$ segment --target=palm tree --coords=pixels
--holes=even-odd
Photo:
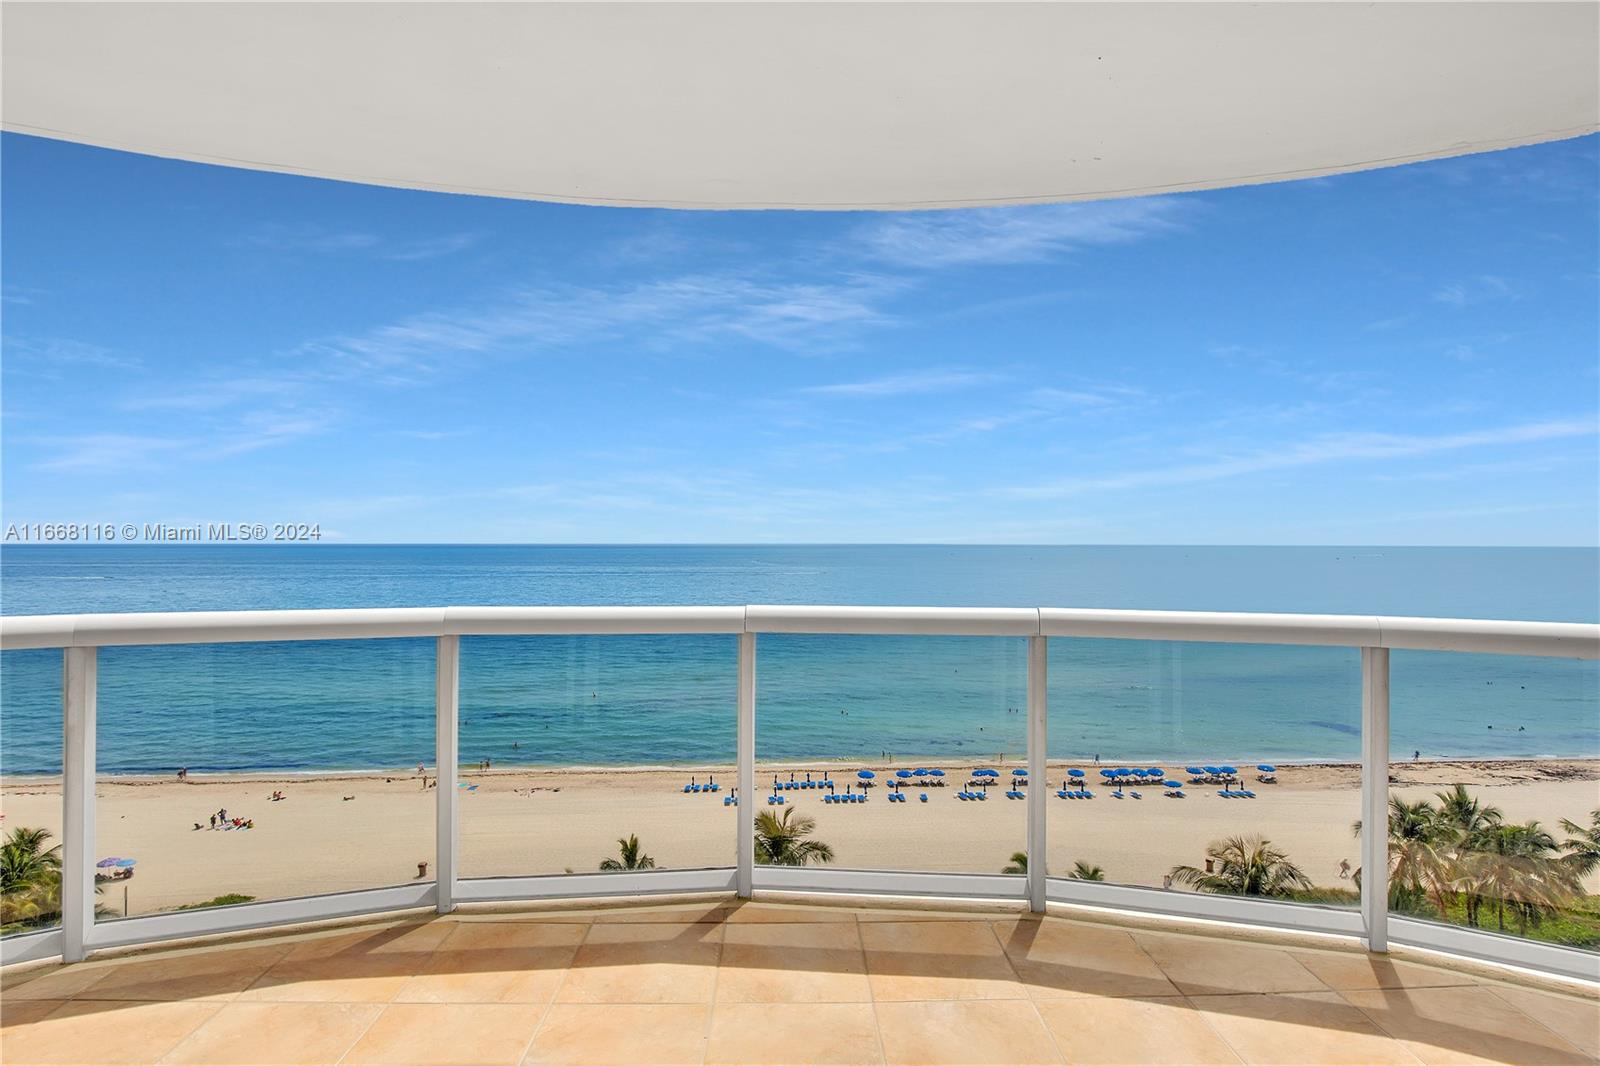
[[[1463,784],[1458,783],[1449,791],[1435,794],[1440,804],[1437,815],[1438,845],[1448,844],[1454,852],[1448,864],[1455,876],[1450,883],[1463,887],[1468,925],[1477,925],[1477,917],[1483,900],[1481,895],[1472,889],[1472,879],[1462,877],[1462,855],[1475,848],[1477,842],[1501,824],[1504,816],[1499,808],[1485,805],[1471,795]]]
[[[1068,875],[1070,879],[1105,882],[1105,873],[1101,867],[1080,860],[1075,862],[1073,871]]]
[[[630,834],[627,838],[619,838],[620,860],[609,858],[602,861],[599,866],[599,870],[606,871],[652,869],[656,867],[652,857],[642,854],[638,836]]]
[[[802,866],[812,863],[823,864],[833,862],[834,850],[824,842],[804,839],[815,831],[815,818],[803,815],[795,816],[795,808],[785,808],[781,818],[770,811],[757,812],[755,826],[755,860],[759,865]]]
[[[1505,911],[1509,903],[1517,922],[1519,935],[1525,935],[1529,921],[1538,922],[1545,912],[1556,908],[1568,897],[1582,891],[1571,866],[1562,860],[1556,840],[1534,820],[1521,825],[1501,824],[1481,833],[1462,854],[1459,879],[1471,892],[1494,900],[1498,930],[1505,931]]]
[[[1023,851],[1017,851],[1012,853],[1009,865],[1002,868],[1001,874],[1026,875],[1028,868],[1028,854]]]
[[[1444,912],[1451,879],[1441,847],[1448,844],[1449,831],[1441,822],[1440,812],[1427,800],[1409,803],[1399,796],[1391,796],[1389,801],[1387,850],[1389,858],[1390,907],[1397,910],[1407,910],[1412,899],[1419,901],[1430,893],[1439,911]],[[1361,837],[1362,823],[1358,821],[1353,824],[1354,836]]]
[[[46,848],[45,843],[52,836],[47,829],[19,827],[10,832],[0,846],[0,925],[33,924],[58,915],[61,909],[61,865],[60,846]]]
[[[1212,873],[1187,865],[1174,866],[1170,872],[1174,882],[1192,886],[1198,891],[1221,894],[1270,897],[1289,897],[1297,890],[1311,889],[1312,883],[1306,875],[1269,841],[1258,836],[1243,837],[1236,836],[1220,841],[1214,841],[1207,847],[1206,855],[1218,868]]]
[[[1562,842],[1562,847],[1567,853],[1563,860],[1579,878],[1587,876],[1600,867],[1600,809],[1593,809],[1590,815],[1590,825],[1584,826],[1566,819],[1561,822],[1562,829],[1573,835]]]

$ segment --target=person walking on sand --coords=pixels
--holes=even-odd
[[[215,830],[216,826],[217,818],[215,814],[210,815],[210,826],[211,830]]]
[[[1350,876],[1351,866],[1347,859],[1342,859],[1339,864],[1339,879],[1349,879]]]

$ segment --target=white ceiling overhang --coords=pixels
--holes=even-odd
[[[168,157],[383,185],[578,203],[713,208],[921,208],[1105,198],[1328,174],[1579,135],[1600,126],[1600,5],[1591,2],[958,4],[4,3],[3,8],[3,123],[7,130]]]

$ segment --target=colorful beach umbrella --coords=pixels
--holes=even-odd
[[[120,858],[115,861],[115,865],[119,868],[130,868],[136,865],[136,860],[129,858]]]
[[[114,857],[108,857],[96,863],[96,868],[109,868],[117,866],[122,861],[118,858]]]

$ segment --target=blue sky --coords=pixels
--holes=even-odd
[[[3,138],[3,504],[6,521],[317,522],[327,537],[353,541],[1595,544],[1600,532],[1600,137],[1365,173],[1217,192],[1088,204],[909,214],[684,212],[549,205],[374,188],[166,161],[6,134]]]

